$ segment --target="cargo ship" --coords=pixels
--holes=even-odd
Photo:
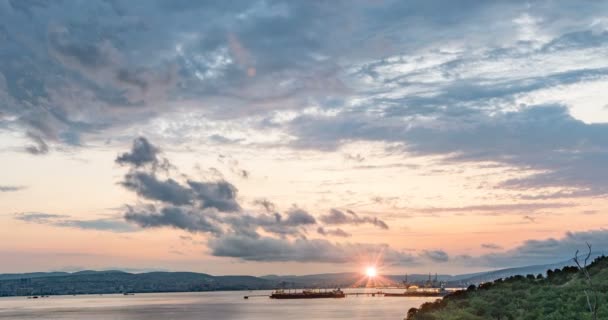
[[[334,289],[336,290],[326,291],[304,290],[300,292],[287,292],[284,290],[277,290],[272,293],[269,297],[272,299],[307,299],[330,298],[345,298],[345,295],[343,291],[339,289]]]

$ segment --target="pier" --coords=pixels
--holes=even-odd
[[[381,290],[377,292],[360,292],[346,293],[343,295],[348,296],[373,296],[371,297],[380,296],[384,296],[384,294]],[[246,299],[258,297],[270,297],[270,295],[266,294],[261,294],[257,295],[246,295],[242,298]]]
[[[359,292],[344,292],[344,296],[352,296],[357,297],[361,296],[376,297],[436,297],[440,298],[450,293],[459,289],[455,288],[451,288],[443,291],[421,290],[412,292],[412,291],[400,293],[401,292],[387,292],[381,291],[367,292],[363,291]],[[246,299],[257,297],[270,297],[270,294],[257,294],[255,295],[247,295],[242,298]]]
[[[349,296],[373,296],[371,297],[380,296],[384,296],[384,292],[380,291],[376,291],[378,292],[357,292],[347,293],[344,295]]]

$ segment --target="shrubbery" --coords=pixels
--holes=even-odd
[[[407,319],[412,320],[511,320],[566,320],[579,319],[583,320],[592,319],[586,303],[586,298],[583,291],[586,287],[585,280],[576,267],[566,267],[562,269],[548,270],[546,278],[541,275],[515,276],[469,287],[465,290],[456,292],[432,303],[426,303],[417,309],[413,308],[408,311]],[[594,280],[595,289],[599,294],[598,319],[608,319],[608,258],[603,256],[598,258],[589,266],[589,270]]]

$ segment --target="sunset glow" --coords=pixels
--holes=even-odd
[[[377,276],[377,269],[375,267],[371,266],[366,268],[365,273],[369,278],[372,278]]]
[[[397,278],[390,275],[474,273],[509,267],[549,264],[567,260],[588,241],[598,248],[608,247],[608,1],[586,1],[584,6],[528,1],[463,1],[463,5],[448,1],[214,1],[0,1],[0,237],[1,273],[89,269],[174,270],[221,274],[267,275],[347,272],[374,283]]]

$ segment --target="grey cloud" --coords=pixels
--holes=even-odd
[[[556,209],[574,207],[575,205],[571,203],[547,202],[543,203],[529,202],[519,202],[521,203],[503,204],[477,205],[457,207],[439,207],[416,209],[411,209],[418,211],[431,213],[452,212],[477,212],[500,213],[507,213],[514,212],[519,213],[534,212],[547,209]]]
[[[394,250],[385,245],[355,244],[335,244],[326,240],[314,239],[298,239],[290,241],[266,237],[252,238],[235,235],[225,235],[209,241],[209,246],[212,250],[212,255],[223,257],[232,257],[247,261],[287,261],[310,262],[341,263],[351,263],[359,261],[376,261],[380,255],[386,264],[415,264],[415,258],[406,253]]]
[[[231,184],[223,180],[219,181],[204,182],[191,180],[187,180],[186,185],[183,185],[177,181],[171,178],[161,180],[153,173],[138,171],[134,171],[126,174],[121,184],[126,188],[135,192],[140,196],[147,199],[159,201],[174,205],[183,205],[194,204],[203,209],[213,208],[223,212],[240,211],[241,208],[236,199],[238,190]]]
[[[118,156],[115,161],[120,164],[131,166],[131,169],[120,183],[124,187],[135,192],[142,197],[150,200],[159,201],[173,205],[195,205],[202,209],[214,208],[220,211],[240,211],[241,207],[236,200],[238,190],[231,184],[223,180],[215,181],[195,181],[188,178],[185,185],[171,178],[159,179],[157,172],[158,167],[167,171],[172,166],[167,159],[159,160],[158,155],[161,149],[151,144],[145,137],[138,137],[134,141],[130,152],[124,153]]]
[[[596,229],[592,230],[575,232],[567,232],[562,238],[549,238],[541,240],[527,240],[522,244],[512,249],[501,252],[492,253],[473,258],[469,263],[493,267],[519,266],[552,263],[571,260],[574,256],[577,249],[582,251],[586,250],[586,243],[590,243],[593,247],[594,252],[597,254],[605,253],[605,248],[608,248],[608,230],[604,229]]]
[[[81,118],[86,126],[109,128],[155,116],[175,100],[168,93],[177,89],[176,83],[180,82],[180,96],[187,99],[202,100],[216,96],[225,98],[224,102],[241,105],[241,116],[247,112],[243,106],[253,106],[246,99],[259,100],[261,105],[275,99],[278,105],[291,99],[294,103],[305,98],[295,98],[299,89],[314,86],[319,70],[306,74],[317,62],[309,52],[323,46],[307,35],[311,28],[327,30],[323,25],[310,23],[311,17],[319,15],[322,7],[300,4],[276,4],[259,1],[235,3],[221,7],[209,3],[186,10],[166,10],[166,4],[142,2],[119,3],[112,1],[84,2],[67,6],[61,3],[42,4],[32,1],[10,1],[1,13],[2,33],[7,48],[2,53],[3,64],[0,71],[8,79],[7,90],[11,103],[0,106],[23,131],[32,129],[32,125],[23,121],[24,117],[39,118],[54,110],[48,122],[55,135],[38,135],[46,145],[48,140],[61,143],[60,134],[79,138],[82,128],[72,120]],[[287,75],[294,79],[294,86],[284,89],[270,84]],[[78,110],[70,102],[65,90],[80,94]],[[248,81],[250,69],[257,70],[257,81]],[[28,150],[39,154],[48,150],[39,146]],[[273,41],[256,41],[262,35]],[[193,35],[192,41],[182,38],[186,34]],[[299,60],[303,65],[288,65]],[[311,89],[322,92],[323,86]],[[181,48],[176,53],[176,43]],[[275,30],[283,30],[280,36]]]
[[[601,47],[605,44],[608,39],[608,32],[604,31],[596,32],[592,30],[582,30],[563,34],[543,46],[542,50],[549,52],[560,50],[576,48]]]
[[[250,172],[246,170],[242,169],[237,171],[240,176],[245,179],[249,178],[250,176]]]
[[[567,193],[561,191],[560,196],[602,195],[608,192],[607,178],[603,165],[608,159],[608,124],[587,124],[572,117],[565,106],[551,105],[527,107],[515,112],[500,112],[491,116],[482,112],[464,117],[439,116],[429,125],[413,125],[401,119],[391,118],[363,113],[346,113],[330,117],[301,116],[291,123],[292,133],[300,139],[294,143],[300,146],[322,149],[334,149],[342,143],[361,140],[394,142],[401,143],[408,152],[419,155],[445,155],[448,162],[492,161],[514,166],[543,171],[524,178],[506,180],[500,187],[520,190],[537,189],[548,187],[575,188],[582,192]]]
[[[58,222],[55,225],[59,226],[70,227],[87,230],[98,230],[102,231],[123,232],[131,232],[137,230],[137,229],[121,220],[117,219],[94,219],[92,220],[66,220]]]
[[[492,249],[494,250],[503,249],[502,246],[492,243],[482,243],[481,246],[482,248],[487,249]]]
[[[315,218],[307,212],[296,207],[289,209],[285,215],[269,211],[275,207],[269,200],[262,200],[258,202],[268,210],[266,214],[253,215],[243,212],[241,207],[237,200],[237,189],[230,183],[224,180],[214,181],[195,181],[187,177],[184,184],[171,178],[161,179],[156,172],[158,160],[157,155],[160,149],[150,143],[144,137],[136,139],[130,152],[123,154],[117,158],[116,162],[130,165],[131,169],[125,175],[121,185],[134,192],[142,198],[153,201],[155,203],[132,206],[127,206],[127,212],[123,215],[126,220],[144,228],[169,227],[186,230],[192,232],[203,232],[218,235],[223,233],[224,229],[254,238],[259,237],[258,228],[282,237],[289,236],[303,236],[301,227],[316,224]],[[168,160],[164,161],[169,164]]]
[[[39,9],[45,8],[49,5],[46,1],[40,0],[9,0],[8,3],[12,9],[23,12],[24,13],[31,17],[34,10]]]
[[[348,105],[348,99],[373,96],[371,104],[379,108],[392,107],[393,115],[408,113],[415,115],[425,114],[428,108],[451,114],[452,106],[482,102],[478,109],[467,105],[463,114],[477,113],[497,97],[507,102],[515,94],[564,83],[574,83],[603,71],[578,67],[570,73],[519,79],[507,78],[496,81],[482,77],[467,77],[462,74],[480,62],[497,61],[514,57],[534,61],[537,56],[590,48],[602,48],[606,33],[590,31],[596,13],[606,11],[606,5],[600,2],[589,3],[574,10],[561,1],[553,5],[512,1],[459,3],[457,8],[445,8],[446,3],[433,1],[333,2],[329,3],[309,2],[232,1],[220,4],[176,1],[85,1],[76,3],[10,0],[2,3],[0,34],[3,40],[0,71],[6,79],[6,103],[0,104],[0,112],[10,115],[7,122],[24,133],[34,131],[28,151],[37,154],[47,153],[54,144],[83,145],[115,128],[138,123],[168,112],[185,100],[195,102],[192,108],[212,118],[227,120],[281,110],[303,109],[315,103],[326,109]],[[391,57],[398,53],[406,57],[419,55],[421,48],[438,47],[465,33],[470,47],[487,49],[484,55],[466,52],[436,66],[426,67],[421,63],[410,72],[403,71],[398,75],[384,75],[382,69],[390,69]],[[518,39],[519,29],[512,22],[523,12],[537,18],[538,29],[558,36],[538,49]],[[440,88],[402,97],[380,95],[416,86]],[[357,75],[380,82],[380,89],[369,90],[356,79]],[[440,76],[442,81],[429,83],[416,78],[427,74]],[[27,119],[44,119],[47,129],[42,127]],[[481,24],[488,32],[474,32]],[[339,144],[329,141],[325,147],[329,149]],[[352,71],[362,64],[360,72]]]
[[[186,235],[183,235],[179,236],[180,239],[186,241],[191,241],[194,239],[190,236]]]
[[[269,212],[274,212],[276,209],[276,205],[267,199],[257,199],[255,200],[254,200],[253,204],[260,206],[264,208],[266,212],[271,213]]]
[[[221,234],[223,230],[215,224],[213,214],[202,210],[194,210],[191,208],[184,208],[173,206],[158,208],[152,205],[146,205],[138,207],[128,207],[124,217],[126,221],[132,222],[143,228],[151,228],[168,226],[193,232],[208,232],[214,234]]]
[[[122,186],[137,193],[138,195],[151,200],[156,200],[176,205],[183,205],[192,203],[193,199],[193,195],[191,189],[180,184],[176,181],[170,178],[165,180],[160,180],[153,174],[145,172],[131,172],[126,174],[124,179],[121,183]]]
[[[358,216],[355,212],[348,210],[346,213],[337,209],[331,209],[329,213],[318,218],[323,222],[330,225],[351,224],[355,225],[364,224],[371,224],[385,230],[389,229],[388,225],[383,221],[375,217],[362,217]]]
[[[14,192],[22,190],[26,188],[27,187],[21,186],[14,186],[4,185],[0,185],[0,192]]]
[[[136,230],[136,228],[120,219],[105,218],[101,219],[83,220],[75,219],[67,215],[62,215],[34,212],[27,212],[25,213],[21,213],[15,214],[14,218],[21,221],[58,227],[64,227],[88,230],[93,230],[115,232],[121,233],[126,232],[131,232]]]
[[[208,137],[209,140],[215,143],[225,145],[231,144],[235,144],[243,141],[243,139],[231,139],[221,135],[215,134]]]
[[[305,225],[316,224],[316,219],[312,215],[305,211],[301,209],[297,208],[293,208],[287,211],[287,219],[285,219],[285,224],[291,226],[296,226]]]
[[[282,237],[289,236],[296,236],[303,237],[302,228],[316,224],[315,218],[307,212],[299,208],[292,208],[284,215],[279,213],[261,214],[256,215],[244,214],[224,218],[223,222],[230,226],[233,232],[236,234],[246,235],[253,238],[259,238],[256,228],[261,228],[265,231]]]
[[[317,233],[324,236],[329,236],[342,237],[346,238],[351,236],[353,235],[349,233],[340,228],[332,229],[325,229],[325,228],[321,226],[317,228]]]
[[[449,256],[445,251],[441,250],[426,250],[421,253],[421,257],[422,256],[434,262],[441,263],[446,262],[449,260]]]
[[[256,261],[307,261],[344,263],[363,257],[370,258],[372,254],[381,255],[388,263],[414,263],[414,258],[410,255],[392,249],[385,245],[357,244],[335,244],[319,239],[306,239],[306,228],[317,225],[317,220],[309,212],[294,206],[283,214],[276,212],[274,204],[266,199],[259,199],[255,203],[263,207],[267,213],[256,214],[244,213],[236,199],[236,188],[227,182],[197,182],[190,179],[183,185],[170,178],[163,180],[157,179],[154,166],[136,166],[125,175],[124,186],[146,199],[161,202],[157,204],[143,204],[136,206],[128,206],[124,216],[124,220],[143,228],[170,227],[191,232],[207,233],[211,236],[207,244],[214,255]],[[361,217],[349,210],[347,215],[335,209],[334,215],[324,219],[326,223],[332,218],[338,224],[372,224],[382,228],[389,228],[384,222],[375,218]],[[319,227],[316,232],[326,236],[347,237],[351,235],[341,229],[329,230]],[[133,159],[136,152],[126,154],[125,159]],[[273,237],[263,236],[258,232],[259,228]],[[145,162],[136,163],[151,163],[155,157],[147,157]],[[152,144],[145,149],[158,150]],[[346,218],[336,220],[339,214],[345,215]]]
[[[150,144],[146,138],[142,137],[137,137],[133,142],[132,148],[130,152],[124,153],[118,156],[115,161],[120,164],[127,164],[132,165],[136,167],[140,167],[147,164],[155,164],[159,162],[157,156],[159,152],[160,152],[158,148]]]
[[[365,157],[364,157],[360,154],[352,154],[346,153],[348,154],[344,154],[344,158],[347,160],[358,162],[361,162],[365,161]]]
[[[128,63],[122,51],[117,48],[115,39],[109,38],[101,39],[83,37],[77,28],[51,27],[47,36],[49,50],[52,56],[68,69],[79,72],[79,74],[103,89],[113,91],[124,99],[123,101],[130,105],[144,103],[152,98],[163,97],[166,92],[172,88],[176,82],[174,71],[162,65],[158,65],[153,69],[141,66],[133,66]]]
[[[277,234],[281,236],[294,234],[295,230],[292,228],[281,226],[280,223],[282,216],[278,213],[271,214],[261,214],[256,216],[248,214],[238,215],[225,217],[223,220],[230,228],[233,233],[253,238],[257,238],[260,236],[257,229],[261,227],[267,232]]]
[[[36,155],[40,155],[45,154],[49,152],[49,148],[48,144],[38,135],[30,132],[26,134],[31,140],[34,144],[33,145],[29,145],[25,147],[25,151],[31,154]]]
[[[242,168],[241,167],[238,160],[232,158],[232,157],[224,155],[220,155],[217,160],[221,163],[228,165],[231,171],[239,177],[244,179],[248,179],[250,176],[250,171],[247,170]]]
[[[108,42],[98,43],[96,39],[90,39],[89,42],[79,42],[68,38],[69,35],[67,29],[55,29],[50,32],[48,36],[49,42],[49,46],[56,55],[67,60],[66,64],[76,67],[86,68],[92,70],[101,68],[116,63],[111,56],[117,54],[116,49]]]
[[[68,216],[62,215],[52,214],[36,212],[31,212],[27,213],[23,213],[15,214],[15,219],[27,222],[41,223],[45,223],[50,221],[54,219],[66,218]]]
[[[230,183],[226,181],[206,182],[201,182],[189,180],[187,182],[195,198],[201,201],[201,208],[215,208],[221,211],[239,211],[241,208],[236,199],[238,190]]]
[[[419,169],[421,165],[412,164],[394,163],[390,163],[392,164],[372,165],[362,165],[354,166],[353,169],[359,169],[364,170],[375,169],[394,168],[398,168],[415,169]]]

